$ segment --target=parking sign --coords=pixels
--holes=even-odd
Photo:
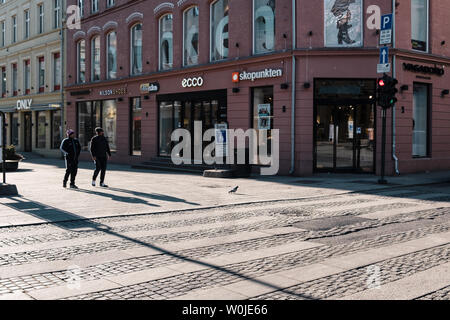
[[[383,15],[381,18],[381,24],[380,41],[380,45],[391,44],[392,42],[392,35],[393,19],[393,15],[391,14],[386,14],[388,15]]]

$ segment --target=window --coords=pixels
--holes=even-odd
[[[38,33],[43,33],[44,31],[44,6],[43,4],[39,4],[38,7],[39,18],[38,23]]]
[[[46,146],[46,116],[45,111],[37,111],[36,114],[37,125],[36,130],[36,148],[45,148]]]
[[[198,7],[192,7],[184,12],[184,39],[183,44],[184,50],[184,66],[194,65],[198,63],[199,39],[199,12]]]
[[[211,5],[211,14],[210,31],[211,43],[210,41],[211,49],[211,61],[225,59],[228,57],[228,40],[229,35],[228,32],[228,25],[229,19],[228,14],[229,8],[228,4],[228,0],[218,0]]]
[[[252,88],[253,110],[253,128],[259,131],[262,130],[267,130],[267,149],[268,155],[270,155],[271,149],[271,129],[273,129],[273,87],[262,87]],[[261,147],[264,141],[259,141],[259,147]]]
[[[86,64],[85,57],[85,40],[80,40],[77,44],[77,71],[78,76],[77,79],[78,83],[85,83],[86,79],[85,78],[86,67],[85,62]]]
[[[111,151],[116,151],[116,129],[117,111],[116,100],[106,100],[104,101],[83,102],[77,103],[78,115],[78,126],[79,140],[83,150],[89,150],[89,143],[91,139],[95,134],[95,128],[101,126],[104,130],[105,137],[108,139]]]
[[[131,51],[130,49],[131,55],[131,72],[133,75],[142,73],[142,24],[137,24],[131,28]]]
[[[115,79],[117,75],[117,45],[116,32],[110,32],[107,36],[107,78],[110,79]]]
[[[254,0],[254,20],[253,24],[254,40],[254,54],[269,52],[275,50],[275,0]]]
[[[30,60],[25,60],[24,63],[24,84],[25,94],[29,94],[30,93],[31,83],[31,79]]]
[[[78,6],[80,10],[80,17],[83,17],[84,15],[84,0],[78,0]]]
[[[11,126],[10,130],[11,138],[11,144],[15,145],[16,147],[19,143],[19,132],[18,128],[19,124],[18,119],[18,114],[16,111],[15,113],[11,113]]]
[[[107,4],[107,8],[114,6],[115,2],[114,0],[106,0]]]
[[[12,16],[12,43],[15,43],[17,40],[17,18],[16,16]]]
[[[91,3],[92,3],[91,12],[94,13],[98,12],[99,9],[98,4],[98,0],[92,0]]]
[[[160,66],[159,66],[161,70],[171,69],[173,66],[173,18],[172,14],[167,14],[160,18],[159,26],[160,32],[160,53],[159,51],[160,59]]]
[[[61,110],[53,110],[51,113],[51,129],[52,127],[51,134],[51,138],[52,142],[51,143],[52,149],[59,149],[61,141],[62,141],[61,136],[61,123],[62,125],[61,116]]]
[[[141,100],[138,96],[138,98],[131,98],[131,113],[130,111],[131,119],[131,123],[130,127],[131,131],[130,135],[131,137],[131,155],[141,155],[141,131],[142,109]]]
[[[101,70],[100,63],[100,38],[101,37],[97,36],[91,39],[91,77],[92,81],[99,81],[100,79],[100,74]]]
[[[27,39],[30,35],[30,12],[29,10],[25,10],[24,13],[24,24],[25,22],[24,31],[24,38]]]
[[[45,64],[44,57],[39,57],[38,60],[38,89],[40,93],[44,92],[45,90]]]
[[[17,68],[17,64],[15,63],[13,64],[12,65],[12,86],[13,96],[17,96],[18,94],[18,79]]]
[[[7,93],[6,84],[7,79],[6,72],[6,67],[2,67],[1,70],[1,91],[2,98],[6,97],[6,91]]]
[[[412,153],[413,157],[426,157],[430,156],[429,143],[429,127],[430,109],[429,98],[430,86],[427,84],[414,83],[413,90],[413,140]]]
[[[429,26],[428,11],[428,0],[411,0],[411,35],[412,49],[417,50],[428,52],[428,30]]]
[[[54,29],[60,28],[61,8],[61,3],[60,5],[61,0],[54,0]]]
[[[59,51],[58,53],[53,54],[53,90],[56,91],[60,90],[61,88],[61,59]]]
[[[6,34],[6,30],[5,21],[2,21],[1,24],[1,46],[3,47],[5,46]]]

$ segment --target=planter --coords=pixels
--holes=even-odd
[[[19,164],[19,162],[22,160],[5,160],[5,168],[7,172],[10,171],[17,171]],[[0,164],[0,172],[2,172],[3,168],[1,161]]]

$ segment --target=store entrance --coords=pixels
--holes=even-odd
[[[341,171],[374,173],[375,140],[374,127],[375,121],[374,104],[321,104],[316,107],[316,125],[315,134],[316,138],[315,147],[315,169],[319,171]]]
[[[27,152],[31,152],[32,150],[32,113],[30,112],[25,112],[24,115],[24,132],[23,130],[24,136],[24,151]]]
[[[202,124],[202,136],[206,130],[213,128],[216,123],[225,123],[227,114],[226,109],[226,90],[219,91],[203,92],[192,94],[168,95],[158,97],[159,111],[159,156],[164,157],[170,157],[176,142],[171,141],[171,136],[174,130],[181,128],[188,130],[191,134],[191,158],[194,158],[194,123],[199,120]],[[203,148],[209,143],[203,142]],[[180,154],[178,156],[183,158],[186,155]]]

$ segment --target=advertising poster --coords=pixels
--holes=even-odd
[[[324,0],[324,31],[325,47],[359,47],[363,45],[362,35],[363,31],[362,0]]]
[[[228,155],[228,139],[227,132],[228,126],[225,122],[224,124],[215,124],[215,156],[218,157],[227,157]]]
[[[271,112],[271,105],[269,104],[259,104],[258,107],[258,129],[263,130],[270,130],[271,128],[271,120],[270,116]]]

